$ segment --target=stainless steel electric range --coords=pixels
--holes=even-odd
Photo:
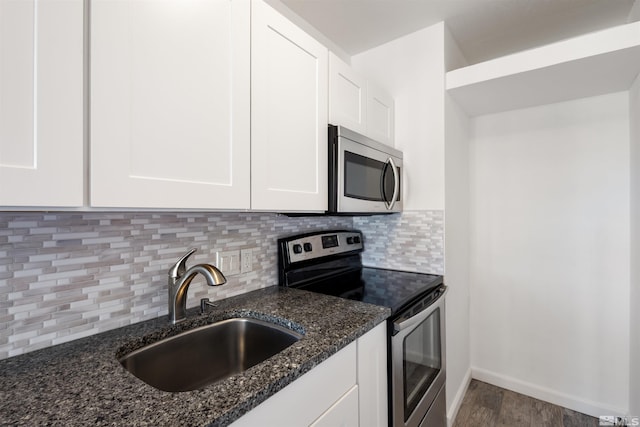
[[[446,427],[445,382],[446,378],[445,359],[445,317],[444,296],[447,291],[442,276],[368,267],[362,265],[361,254],[364,249],[363,234],[356,230],[331,230],[297,235],[278,239],[279,285],[361,301],[390,308],[392,313],[387,323],[388,349],[389,425],[395,427],[403,426]]]

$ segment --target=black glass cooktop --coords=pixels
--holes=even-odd
[[[390,308],[393,315],[399,312],[414,300],[427,295],[443,284],[443,276],[358,266],[350,268],[345,266],[341,269],[333,265],[328,268],[324,266],[320,267],[316,266],[306,269],[304,273],[296,272],[295,283],[289,285],[297,288],[359,301]]]
[[[443,277],[438,275],[425,274],[365,267],[362,270],[362,281],[364,285],[364,290],[361,301],[377,305],[385,306],[391,308],[393,314],[398,312],[416,298],[426,295],[436,289],[443,284]]]

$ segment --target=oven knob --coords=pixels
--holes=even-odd
[[[310,243],[304,243],[304,251],[307,252],[313,251],[312,250],[312,244]]]
[[[354,242],[354,237],[347,237],[347,244],[353,244]]]
[[[358,244],[359,242],[360,244],[361,240],[360,236],[354,236],[353,241],[354,239],[354,243]]]
[[[293,246],[293,250],[294,254],[300,254],[302,251],[302,246],[299,244],[294,244]]]

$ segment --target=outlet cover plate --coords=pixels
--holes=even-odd
[[[241,252],[241,273],[245,273],[250,272],[253,270],[253,248],[248,248],[250,249],[242,249]]]

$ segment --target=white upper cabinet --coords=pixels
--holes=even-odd
[[[366,79],[334,54],[330,52],[329,61],[329,124],[344,126],[380,142],[394,146],[394,131],[395,109],[394,100],[392,96]]]
[[[394,145],[394,139],[395,107],[393,97],[382,89],[369,82],[367,83],[367,134],[370,138],[392,146]]]
[[[91,206],[110,207],[233,209],[248,209],[250,204],[250,2],[246,0],[188,0],[132,1],[92,0],[91,12]]]
[[[76,207],[83,205],[83,0],[0,0],[0,206],[31,206]]]
[[[362,134],[367,134],[366,106],[367,104],[367,83],[365,78],[361,76],[346,63],[336,56],[333,52],[329,52],[329,123],[336,125],[341,125]]]
[[[327,209],[327,137],[328,49],[262,1],[253,1],[252,5],[251,126],[252,143],[251,150],[252,209],[278,211],[323,211]]]

